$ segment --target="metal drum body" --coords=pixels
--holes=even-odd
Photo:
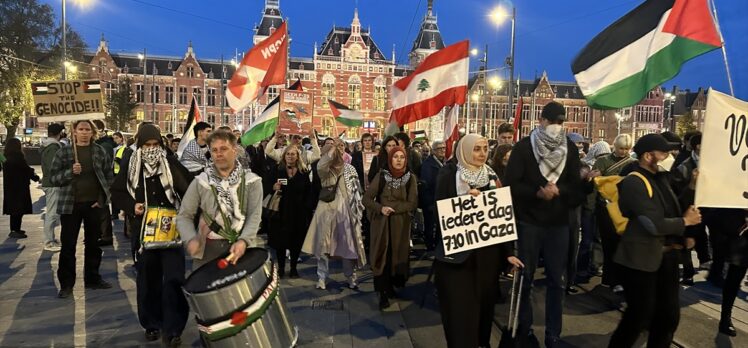
[[[230,265],[224,270],[219,269],[216,262],[209,262],[194,271],[186,281],[183,290],[190,307],[196,314],[196,319],[201,332],[201,338],[208,347],[255,347],[259,348],[294,347],[298,338],[298,331],[291,318],[279,287],[276,295],[260,318],[235,335],[211,341],[205,327],[219,321],[230,319],[233,314],[239,312],[251,302],[262,301],[264,295],[271,291],[275,271],[274,264],[266,250],[258,248],[250,248],[235,266]]]

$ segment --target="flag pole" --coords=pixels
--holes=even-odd
[[[734,92],[731,74],[729,67],[726,50],[724,38],[722,34],[719,22],[716,8],[714,0],[710,0],[710,2],[717,31],[719,33],[721,42],[722,43],[721,47],[724,65],[725,65],[726,73],[731,96],[735,97],[734,96]]]

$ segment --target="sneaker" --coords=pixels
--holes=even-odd
[[[26,234],[19,231],[12,231],[8,234],[10,238],[21,239],[27,238],[27,236]]]
[[[154,341],[159,339],[160,335],[160,331],[157,329],[147,329],[145,332],[145,339],[148,341]]]
[[[44,244],[44,250],[47,251],[54,252],[58,252],[61,250],[61,246],[57,243],[54,241],[49,241]]]
[[[168,337],[163,335],[162,340],[162,346],[165,347],[180,347],[182,342],[181,337],[177,336]]]
[[[624,289],[621,285],[616,285],[616,286],[612,288],[614,289],[612,291],[615,293],[621,293],[625,290]]]
[[[62,299],[67,298],[71,296],[73,291],[72,288],[63,288],[59,290],[57,297]]]
[[[85,288],[90,289],[96,290],[99,289],[107,289],[112,288],[111,284],[103,280],[99,280],[98,282],[85,284]]]
[[[318,279],[318,281],[316,285],[316,289],[326,290],[326,284],[324,279]]]
[[[358,285],[357,280],[355,275],[348,277],[348,285],[349,289],[358,289]]]

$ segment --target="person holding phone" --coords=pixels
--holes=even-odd
[[[301,158],[303,150],[300,146],[291,144],[283,152],[282,158],[274,173],[275,183],[272,188],[274,192],[280,195],[279,211],[270,217],[268,237],[270,246],[275,249],[278,261],[278,271],[280,278],[285,276],[286,249],[290,252],[291,261],[289,277],[294,278],[298,277],[297,263],[309,224],[307,217],[311,215],[306,204],[299,204],[299,202],[306,202],[311,188],[307,167]]]

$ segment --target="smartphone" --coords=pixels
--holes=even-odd
[[[280,183],[280,184],[285,186],[286,184],[287,186],[287,179],[279,179],[276,181]]]

